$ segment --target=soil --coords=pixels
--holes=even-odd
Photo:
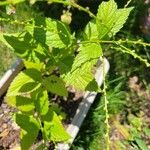
[[[0,110],[0,150],[17,150],[17,147],[19,147],[20,141],[19,135],[20,133],[20,129],[15,122],[11,119],[13,114],[17,111],[17,110],[9,106],[4,102],[3,98],[0,98],[0,102],[2,102],[0,105],[1,105]],[[72,119],[74,116],[81,100],[82,100],[83,96],[83,92],[76,91],[72,88],[69,88],[69,95],[66,99],[66,97],[61,97],[54,95],[50,95],[53,102],[55,102],[61,107],[63,112],[65,112],[66,116],[66,118],[63,122],[63,123],[66,128],[68,124],[71,123]],[[51,141],[49,144],[49,150],[54,150],[54,145]],[[39,132],[38,140],[41,140],[41,136],[42,136]],[[30,149],[34,150],[34,146]]]

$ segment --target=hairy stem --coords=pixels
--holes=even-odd
[[[79,5],[72,0],[67,1],[55,0],[48,0],[48,2],[60,3],[68,6],[71,6],[85,12],[91,16],[91,17],[96,18],[96,17],[90,10],[83,7]]]
[[[110,141],[109,134],[110,130],[109,119],[108,104],[110,102],[108,102],[106,89],[107,89],[105,77],[105,69],[104,60],[104,56],[102,59],[103,64],[102,62],[103,66],[103,88],[104,100],[104,104],[105,118],[106,130],[105,134],[106,150],[109,150],[110,148]]]

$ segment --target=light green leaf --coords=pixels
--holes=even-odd
[[[70,138],[69,134],[66,132],[59,118],[55,112],[53,111],[49,111],[47,115],[45,116],[44,127],[43,133],[46,138],[53,141],[57,142],[66,141]]]
[[[72,42],[72,37],[70,33],[69,28],[64,24],[62,22],[50,19],[46,19],[47,30],[46,35],[46,44],[51,47],[60,48],[68,47]]]
[[[17,75],[18,76],[14,79],[9,88],[6,96],[8,97],[10,96],[14,96],[21,95],[26,96],[30,97],[29,96],[28,94],[32,92],[41,86],[41,83],[42,79],[41,74],[38,70],[34,69],[28,69],[24,71],[23,71]]]
[[[107,2],[102,2],[99,7],[98,9],[97,18],[96,23],[97,21],[97,27],[99,34],[99,38],[101,39],[108,34],[111,30],[113,26],[115,21],[116,21],[116,17],[117,5],[114,1],[115,0],[110,0]]]
[[[24,59],[24,64],[27,69],[31,68],[29,69],[33,68],[36,69],[40,71],[45,68],[45,67],[44,63],[36,63],[29,61],[25,61]]]
[[[150,128],[143,128],[144,133],[150,138]]]
[[[99,59],[102,55],[102,50],[100,45],[95,43],[87,43],[89,44],[81,45],[79,48],[79,52],[74,61],[72,68],[72,70],[74,70],[81,66],[87,62],[91,60],[95,60],[94,59],[98,60],[98,57]]]
[[[12,4],[14,5],[18,3],[24,2],[26,0],[7,0],[0,2],[0,6]]]
[[[37,111],[40,115],[44,115],[48,112],[49,106],[48,94],[46,90],[43,90],[41,87],[40,89],[36,91],[33,93],[33,97],[35,105]]]
[[[27,115],[17,113],[15,116],[15,120],[17,124],[21,127],[22,131],[21,129],[21,148],[22,150],[26,150],[30,148],[30,147],[36,139],[37,138],[40,127],[40,125],[38,121],[32,116],[25,116]]]
[[[50,92],[55,93],[53,94],[57,94],[61,96],[67,96],[68,94],[67,90],[65,86],[65,84],[62,79],[54,75],[51,75],[51,76],[44,79],[43,84],[46,89]]]
[[[19,110],[24,112],[28,112],[33,110],[35,108],[34,104],[33,99],[25,97],[17,96],[9,96],[11,97],[6,97],[6,100],[7,104],[11,105],[11,106],[15,107]]]
[[[84,33],[85,31],[86,37],[89,41],[90,40],[98,39],[98,34],[96,22],[97,21],[93,20],[91,21],[86,25],[85,29]]]
[[[149,150],[149,149],[144,141],[145,140],[143,140],[139,138],[135,138],[135,140],[137,144],[141,150]]]
[[[92,82],[96,82],[94,78],[94,74],[92,72],[93,69],[96,64],[99,57],[102,56],[102,51],[100,45],[95,43],[91,43],[89,44],[81,45],[79,49],[79,53],[76,57],[72,66],[72,70],[63,76],[65,81],[66,81],[67,85],[72,85],[76,88],[82,90],[86,90],[87,87],[90,87],[90,91],[92,90],[90,86],[92,85],[96,85],[98,84]],[[92,88],[95,89],[95,87]],[[88,88],[87,90],[89,90]]]
[[[123,25],[127,19],[129,15],[130,11],[134,8],[129,8],[117,9],[117,5],[114,0],[110,0],[107,2],[102,2],[100,5],[98,10],[96,23],[97,25],[97,29],[99,33],[99,38],[101,39],[107,36],[111,37],[115,35],[123,26]]]
[[[120,30],[123,26],[127,19],[130,13],[133,9],[133,7],[128,8],[118,9],[116,13],[117,19],[117,21],[115,22],[113,27],[110,32],[109,37],[111,37],[113,33],[113,37],[119,30],[120,32]]]

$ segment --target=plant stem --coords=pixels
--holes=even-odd
[[[113,41],[107,41],[99,40],[100,43],[109,44],[117,44],[115,43],[121,44],[125,43],[130,44],[140,45],[145,46],[150,46],[150,43],[143,42],[140,40],[136,41],[128,40],[120,40],[116,41],[112,40]]]
[[[132,1],[133,0],[128,0],[125,6],[123,7],[126,8]]]
[[[105,78],[105,63],[104,65],[105,61],[104,63],[104,57],[102,58],[103,70],[103,88],[104,100],[104,104],[105,118],[106,129],[105,138],[106,150],[109,150],[110,148],[110,141],[109,134],[110,130],[109,119],[108,104],[109,103],[107,97],[106,89],[107,89]]]
[[[148,59],[144,59],[140,56],[133,51],[135,50],[132,50],[122,45],[120,45],[116,44],[120,47],[118,48],[114,48],[118,50],[119,50],[124,53],[130,54],[131,55],[135,58],[139,59],[141,62],[146,63],[144,64],[148,67],[150,67],[150,63],[146,60]]]
[[[71,6],[78,9],[83,11],[89,14],[89,16],[94,17],[92,18],[96,18],[96,17],[90,10],[83,7],[79,5],[73,1],[71,0],[67,1],[55,0],[48,0],[48,2],[51,2],[63,4],[69,6]]]
[[[85,43],[89,43],[87,42],[93,43],[91,42],[96,43],[110,44],[117,44],[115,43],[120,44],[125,44],[123,43],[132,44],[146,46],[150,47],[150,43],[143,42],[140,40],[136,41],[128,40],[115,40],[117,41],[113,40],[100,40],[96,39],[95,40],[80,42],[84,44]]]

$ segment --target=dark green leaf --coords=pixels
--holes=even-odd
[[[68,94],[67,90],[65,86],[65,84],[62,79],[54,75],[51,75],[51,76],[44,79],[43,83],[46,89],[51,92],[55,94],[57,94],[61,96],[67,96]]]
[[[32,145],[36,138],[38,134],[40,127],[39,122],[32,116],[25,116],[27,115],[17,113],[15,117],[15,120],[18,125],[22,128],[21,133],[21,148],[22,150],[26,150],[30,148],[31,144]]]
[[[33,95],[33,97],[35,105],[37,111],[40,115],[44,115],[48,112],[49,106],[48,94],[46,90],[43,90],[41,87],[39,90],[34,92]]]

